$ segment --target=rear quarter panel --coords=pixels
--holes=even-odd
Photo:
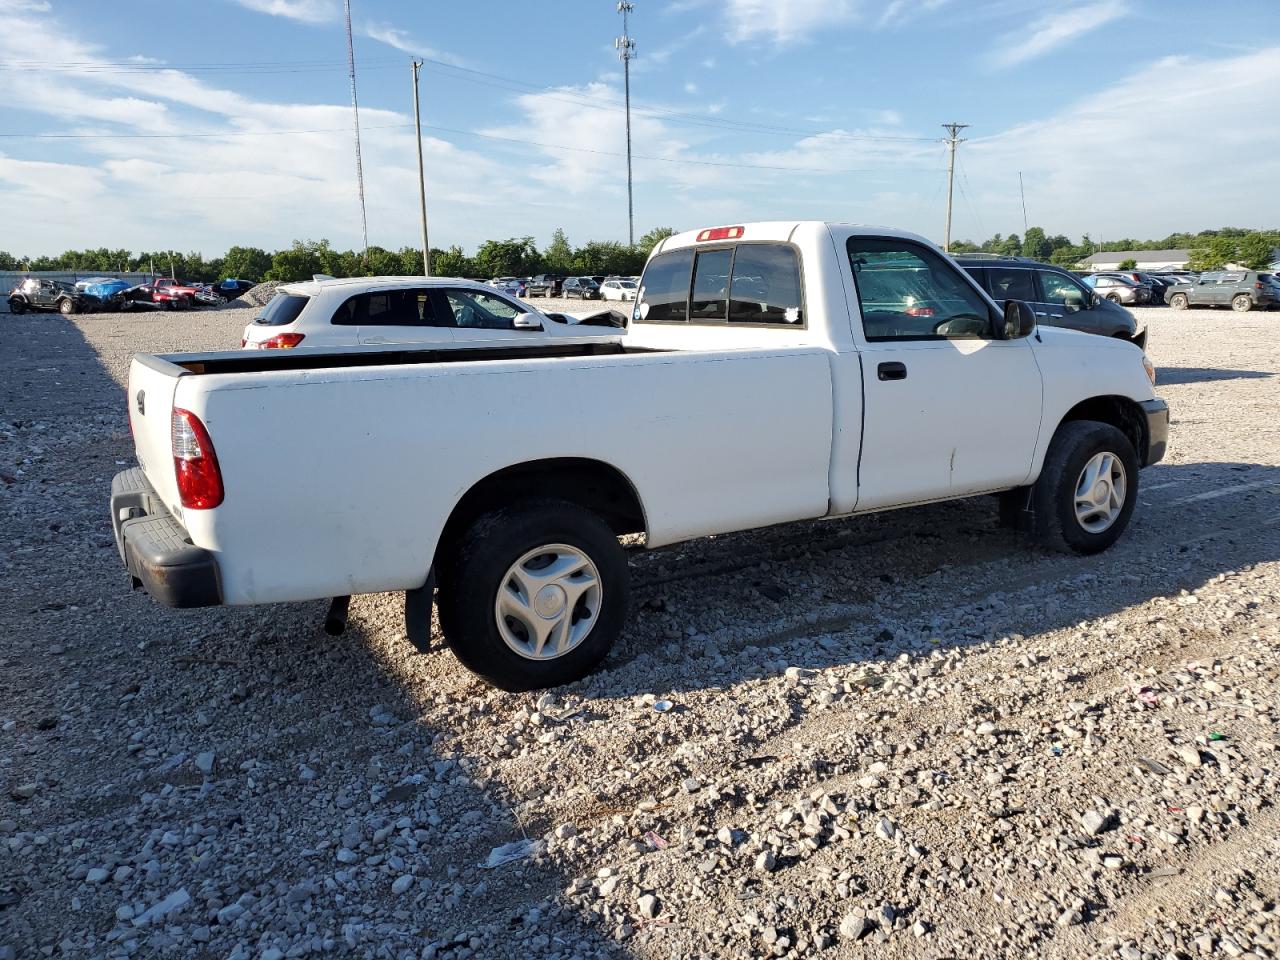
[[[296,600],[418,587],[425,581],[444,522],[463,493],[486,475],[510,465],[552,457],[590,457],[613,465],[631,480],[644,506],[650,547],[720,532],[821,515],[827,511],[832,406],[829,364],[823,351],[810,348],[678,353],[215,375],[185,378],[182,402],[200,416],[211,435],[222,469],[227,498],[215,511],[188,511],[185,521],[194,542],[218,555],[226,602],[236,604]]]

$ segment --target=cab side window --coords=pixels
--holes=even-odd
[[[433,307],[430,292],[425,289],[414,289],[410,288],[370,292],[349,297],[336,311],[330,321],[335,325],[420,326],[439,327],[452,326],[452,317],[440,317]]]
[[[987,288],[997,302],[1013,299],[1031,302],[1038,299],[1036,294],[1031,270],[998,266],[988,266],[986,270],[988,279]]]
[[[946,260],[928,248],[906,240],[854,236],[847,241],[847,252],[861,308],[864,333],[869,341],[992,338],[995,321],[989,303]]]
[[[459,289],[445,290],[445,297],[453,317],[453,324],[460,328],[502,329],[507,330],[514,329],[514,319],[524,311],[504,300],[478,291]]]
[[[1054,271],[1038,271],[1043,293],[1043,302],[1062,305],[1069,311],[1083,310],[1089,301],[1090,293],[1084,288],[1063,275]]]

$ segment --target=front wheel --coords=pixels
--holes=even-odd
[[[437,602],[440,624],[448,645],[467,668],[495,686],[508,691],[525,691],[563,684],[586,676],[605,658],[623,629],[629,598],[629,577],[624,553],[614,533],[598,515],[563,500],[537,499],[496,510],[478,518],[463,535],[456,555],[446,565]]]
[[[1183,293],[1177,293],[1172,296],[1170,300],[1170,304],[1174,310],[1184,310],[1188,308],[1189,304],[1187,295]]]
[[[1233,310],[1237,312],[1248,312],[1253,306],[1251,298],[1246,294],[1240,294],[1233,298],[1232,303]]]
[[[67,316],[74,314],[76,310],[75,304],[70,299],[65,299],[60,302],[58,307],[59,311],[62,315]]]
[[[1116,304],[1120,304],[1122,301],[1120,296],[1116,294],[1112,293],[1107,295],[1106,299]]]
[[[1086,554],[1097,553],[1113,544],[1124,531],[1132,514],[1138,490],[1138,460],[1132,444],[1125,434],[1112,425],[1094,421],[1072,421],[1061,425],[1050,444],[1041,473],[1032,490],[1035,537],[1041,545],[1056,550]]]
[[[15,315],[20,315],[24,313],[26,309],[25,303],[21,301],[10,301],[9,306],[10,312]]]

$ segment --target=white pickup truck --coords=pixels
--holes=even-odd
[[[629,573],[618,536],[642,532],[649,548],[718,533],[812,518],[843,516],[982,494],[999,494],[1002,520],[1024,527],[1046,546],[1093,554],[1120,536],[1135,506],[1139,469],[1163,458],[1169,409],[1153,392],[1154,369],[1130,342],[1035,324],[1034,311],[1020,300],[997,305],[943,253],[920,237],[892,230],[819,222],[765,222],[682,233],[660,243],[647,264],[627,331],[611,340],[561,338],[556,343],[240,352],[134,357],[127,399],[140,467],[116,475],[110,504],[117,542],[133,582],[173,607],[334,599],[330,617],[340,629],[345,598],[361,592],[406,591],[406,632],[418,646],[428,642],[433,589],[445,640],[465,666],[503,689],[533,689],[579,678],[601,662],[626,624]]]

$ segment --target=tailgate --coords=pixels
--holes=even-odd
[[[153,356],[138,354],[132,360],[127,394],[129,419],[138,461],[155,491],[168,508],[180,517],[176,476],[173,462],[171,430],[173,402],[179,380],[187,371],[176,365]]]

